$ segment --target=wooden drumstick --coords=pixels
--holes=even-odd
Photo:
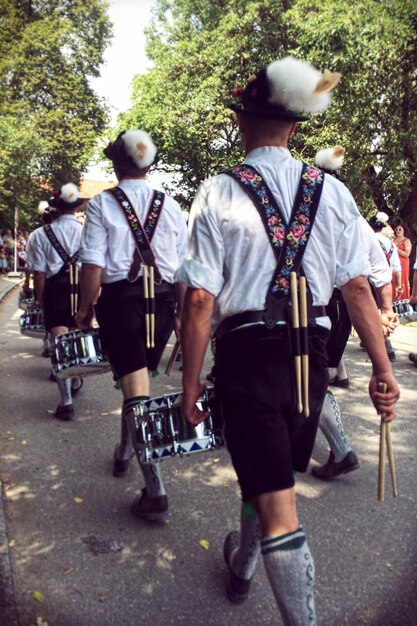
[[[148,269],[146,265],[143,268],[143,283],[144,293],[145,315],[146,337],[146,344],[147,348],[150,348],[150,328],[149,305],[149,300],[148,277]]]
[[[177,339],[169,359],[166,367],[165,374],[169,376],[174,363],[177,357],[180,350],[181,345],[179,339]]]
[[[299,313],[297,287],[297,276],[295,272],[290,272],[290,292],[292,308],[292,320],[294,343],[293,349],[294,353],[295,378],[296,384],[297,411],[301,414],[303,410],[302,397],[301,372],[300,340],[299,327]]]
[[[151,348],[155,348],[155,303],[154,280],[154,267],[150,265],[150,277],[149,279],[150,283],[149,287],[150,305],[150,344]]]
[[[309,361],[308,338],[308,322],[307,303],[306,280],[305,276],[300,276],[299,283],[300,313],[300,328],[301,350],[302,387],[303,393],[303,402],[304,414],[306,418],[309,417]]]
[[[78,295],[79,275],[79,268],[77,264],[75,263],[74,267],[75,281],[74,279],[75,284],[74,289],[74,316],[77,312],[78,308]]]
[[[394,497],[397,497],[398,493],[396,478],[396,474],[390,428],[390,423],[384,422],[383,417],[385,416],[381,414],[380,435],[379,458],[378,496],[378,501],[384,501],[385,491],[385,476],[384,449],[386,444],[386,446],[392,485],[392,492]],[[382,382],[378,383],[378,391],[386,394],[387,388],[387,384]]]
[[[73,267],[71,263],[69,265],[69,272],[70,292],[71,309],[71,313],[72,317],[75,313],[74,312],[74,293],[73,288],[74,282]]]

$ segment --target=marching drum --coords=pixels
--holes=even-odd
[[[408,300],[401,300],[393,302],[392,306],[394,311],[397,315],[399,319],[400,324],[404,324],[417,321],[417,310],[415,310]]]
[[[38,304],[34,297],[34,290],[31,288],[27,289],[22,289],[19,293],[19,297],[18,304],[19,308],[25,311],[33,307]]]
[[[51,360],[54,374],[58,378],[63,378],[83,376],[105,373],[110,370],[110,365],[102,349],[98,327],[88,332],[76,330],[55,337]]]
[[[196,405],[202,410],[211,412],[209,417],[198,425],[194,426],[189,423],[181,412],[182,393],[178,392],[140,402],[133,407],[133,411],[129,417],[129,426],[133,436],[133,443],[138,460],[143,463],[154,463],[173,456],[183,456],[198,452],[216,449],[224,445],[221,420],[215,408],[215,400],[213,387],[207,387]]]
[[[43,339],[46,332],[44,322],[44,314],[37,304],[28,308],[26,312],[21,315],[19,320],[20,330],[23,335],[35,338]]]

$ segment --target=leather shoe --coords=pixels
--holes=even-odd
[[[236,575],[231,568],[231,558],[233,553],[240,543],[240,535],[238,531],[231,531],[226,537],[223,552],[224,560],[228,569],[226,584],[227,598],[232,602],[236,604],[244,602],[248,596],[250,591],[251,579],[245,579]]]
[[[146,492],[146,488],[143,488],[140,495],[135,499],[130,508],[131,512],[136,516],[149,521],[159,521],[164,519],[167,514],[168,508],[168,499],[166,495],[154,497],[149,499]]]
[[[69,421],[73,419],[74,415],[74,411],[73,406],[72,404],[64,405],[59,404],[56,410],[54,415],[58,418],[65,421]]]
[[[411,362],[413,362],[416,367],[417,367],[417,353],[409,353],[408,357]]]
[[[316,477],[322,480],[331,480],[342,474],[348,473],[357,469],[360,467],[357,455],[352,450],[339,462],[335,462],[334,454],[331,451],[328,460],[323,466],[313,467],[312,470],[312,474]]]
[[[336,376],[330,379],[328,385],[343,388],[349,388],[350,384],[348,378],[343,379],[339,379],[337,375]]]
[[[117,457],[118,449],[119,445],[116,445],[114,453],[113,476],[116,477],[121,477],[125,476],[128,472],[130,464],[130,459],[120,459]]]

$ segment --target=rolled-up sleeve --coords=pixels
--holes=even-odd
[[[210,198],[210,181],[205,181],[198,190],[191,209],[189,222],[190,238],[188,258],[182,263],[176,274],[175,280],[194,288],[202,288],[216,297],[220,292],[224,283],[223,273],[224,255],[224,245],[214,206],[209,206],[214,198]]]
[[[369,247],[364,245],[365,231],[366,223],[358,213],[357,217],[352,219],[344,230],[337,244],[338,259],[336,266],[335,284],[338,289],[351,280],[360,276],[370,276],[372,270],[369,255]]]
[[[102,268],[106,268],[106,252],[108,247],[107,236],[107,231],[103,224],[100,204],[96,199],[88,203],[85,223],[81,240],[80,253],[80,259],[82,263],[90,263]]]

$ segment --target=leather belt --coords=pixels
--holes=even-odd
[[[275,320],[266,320],[266,311],[250,311],[239,313],[224,319],[215,332],[215,335],[218,340],[230,332],[244,325],[258,323],[262,323],[269,328],[273,328],[277,325],[285,325],[288,321],[288,316],[286,311],[283,307]],[[326,310],[324,306],[316,306],[312,305],[308,307],[308,320],[310,325],[315,325],[314,318],[326,316]]]

